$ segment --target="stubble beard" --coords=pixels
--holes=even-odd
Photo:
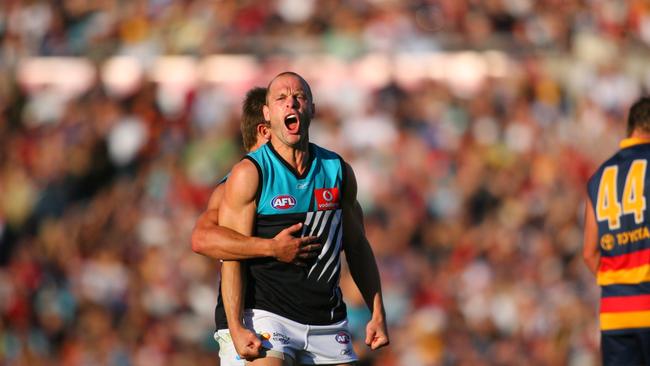
[[[311,119],[305,116],[301,115],[301,124],[299,130],[298,140],[294,142],[290,142],[290,138],[297,135],[291,135],[283,125],[278,133],[273,133],[273,130],[271,134],[276,136],[279,142],[288,147],[298,150],[302,150],[306,151],[309,143],[309,131],[308,131],[311,121]]]

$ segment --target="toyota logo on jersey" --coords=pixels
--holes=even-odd
[[[315,189],[314,193],[316,200],[317,206],[317,210],[329,210],[338,209],[340,203],[339,194],[339,190],[337,186],[332,188],[327,188]]]
[[[296,200],[293,196],[289,195],[278,195],[273,198],[271,202],[271,206],[276,209],[280,210],[284,210],[289,209],[295,206],[296,204]]]

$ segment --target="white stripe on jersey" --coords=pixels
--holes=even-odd
[[[333,319],[334,319],[334,310],[338,308],[341,304],[341,299],[340,288],[338,287],[337,286],[334,290],[334,296],[332,297],[336,296],[337,298],[337,304],[336,306],[332,308],[330,318]]]
[[[319,276],[317,280],[321,280],[320,279],[329,267],[335,258],[337,258],[338,259],[337,264],[334,269],[332,273],[328,279],[328,283],[332,277],[336,271],[336,270],[339,266],[340,262],[340,257],[339,252],[341,244],[342,234],[343,228],[341,227],[338,232],[338,234],[336,240],[336,245],[331,257],[330,258],[324,267],[323,270]],[[334,230],[336,228],[332,227],[331,226],[330,230]]]
[[[308,235],[313,236],[315,231],[319,226],[321,223],[319,220],[321,219],[323,212],[321,211],[317,212],[316,213],[316,217],[311,227],[310,234]]]
[[[320,254],[315,262],[311,268],[307,276],[309,278],[312,272],[316,266],[327,253],[332,244],[335,228],[339,225],[341,217],[341,209],[338,209],[331,223],[330,228],[326,242]],[[331,214],[331,210],[326,211],[325,217],[320,225],[321,227],[318,235],[322,234],[323,230],[326,225],[327,219]]]
[[[301,238],[305,236],[305,233],[310,223],[314,213],[314,212],[309,211],[311,212],[308,212],[304,223],[303,225],[303,229],[301,234]]]

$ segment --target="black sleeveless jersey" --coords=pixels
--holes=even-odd
[[[245,264],[247,278],[245,302],[245,307],[268,311],[303,324],[324,325],[335,323],[345,318],[346,309],[339,286],[343,230],[341,200],[344,187],[345,169],[343,161],[339,155],[310,143],[310,158],[307,169],[301,176],[268,144],[246,156],[257,166],[261,186],[258,191],[257,208],[254,231],[255,237],[272,238],[282,230],[299,222],[303,223],[302,236],[318,236],[323,246],[318,257],[305,267],[279,262],[272,258],[262,258],[247,260]]]

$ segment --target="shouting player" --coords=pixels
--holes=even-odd
[[[271,134],[270,142],[249,155],[234,167],[227,182],[219,217],[220,223],[243,234],[271,238],[284,229],[298,223],[303,225],[302,235],[315,235],[323,245],[319,255],[305,266],[283,263],[271,258],[256,258],[244,262],[226,261],[223,267],[232,267],[242,271],[247,283],[243,286],[237,282],[222,283],[225,309],[233,341],[239,354],[252,361],[252,365],[335,364],[350,364],[356,361],[347,325],[346,309],[339,286],[341,263],[341,250],[345,251],[351,273],[372,313],[366,329],[366,343],[374,350],[389,343],[386,325],[379,275],[372,251],[365,236],[356,199],[357,186],[353,170],[338,155],[309,142],[308,129],[315,110],[310,87],[302,77],[292,72],[278,74],[269,84],[264,111],[265,120],[270,122]],[[261,348],[253,339],[252,332],[262,338]],[[242,325],[242,304],[245,308]]]
[[[274,239],[253,238],[244,236],[230,229],[219,227],[218,216],[224,190],[224,179],[215,189],[210,198],[207,209],[198,219],[192,234],[192,249],[196,252],[215,259],[225,260],[242,259],[257,257],[272,257],[282,262],[295,263],[310,257],[320,249],[320,245],[313,243],[315,237],[295,238],[291,235],[301,229],[301,224],[292,226],[282,231]],[[241,129],[244,147],[248,151],[255,150],[267,142],[270,134],[268,123],[263,120],[262,107],[265,103],[266,88],[253,88],[247,94],[242,107],[242,116]],[[244,366],[244,361],[235,352],[228,329],[220,289],[218,303],[215,310],[215,321],[217,330],[215,338],[219,344],[219,355],[222,366]],[[234,275],[226,268],[222,268],[221,282],[238,281],[240,277],[237,271]]]

